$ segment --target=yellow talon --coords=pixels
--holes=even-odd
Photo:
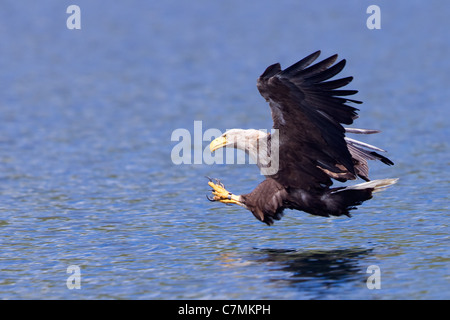
[[[240,200],[240,196],[233,195],[232,193],[228,192],[220,182],[216,180],[218,182],[217,184],[213,182],[210,180],[207,184],[214,190],[212,191],[213,197],[211,198],[207,198],[213,201],[218,201],[227,204],[235,204],[242,205],[242,203],[238,200]]]
[[[208,182],[208,185],[214,189],[214,190],[212,193],[216,196],[217,196],[221,198],[228,198],[228,195],[232,195],[226,189],[219,185],[212,182]]]

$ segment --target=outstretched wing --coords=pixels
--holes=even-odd
[[[356,174],[353,161],[344,139],[345,130],[341,124],[350,125],[356,117],[358,109],[348,105],[347,102],[360,103],[360,101],[349,99],[344,97],[358,93],[354,90],[336,90],[351,82],[353,78],[349,77],[327,81],[341,71],[345,65],[345,60],[335,63],[337,55],[332,56],[322,61],[310,66],[320,55],[320,51],[316,51],[283,71],[278,63],[268,67],[264,73],[258,78],[257,87],[261,94],[269,103],[272,113],[274,128],[279,130],[279,170],[275,175],[271,176],[284,186],[289,187],[306,189],[323,187],[332,185],[330,176],[338,180],[343,181],[356,178]]]

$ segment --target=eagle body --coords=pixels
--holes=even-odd
[[[307,190],[295,188],[285,188],[273,178],[267,178],[256,187],[251,193],[240,196],[242,202],[253,214],[257,219],[269,225],[273,224],[273,220],[279,220],[283,215],[285,209],[293,209],[303,211],[311,214],[324,217],[345,215],[350,216],[349,211],[366,200],[372,198],[373,188],[367,188],[359,190],[353,190],[351,189],[340,192],[334,192],[337,188],[332,189],[326,188],[311,189]]]
[[[279,63],[269,66],[257,80],[257,88],[270,107],[276,135],[268,134],[258,130],[231,129],[213,141],[210,146],[211,152],[225,146],[244,150],[254,159],[266,178],[252,192],[238,196],[228,192],[220,182],[216,185],[212,180],[208,183],[213,189],[214,197],[209,200],[241,205],[252,212],[257,219],[269,225],[281,218],[285,209],[293,209],[324,217],[345,215],[350,217],[350,212],[363,202],[371,198],[373,193],[395,183],[398,179],[385,179],[370,181],[369,174],[368,160],[378,160],[388,165],[393,165],[392,161],[379,153],[385,150],[346,136],[347,133],[356,134],[370,134],[380,132],[377,130],[346,128],[342,125],[351,125],[356,118],[358,109],[349,104],[361,104],[361,101],[347,98],[358,91],[340,89],[352,81],[352,77],[330,80],[344,68],[346,61],[342,60],[335,64],[337,54],[312,65],[321,53],[317,51],[282,71]],[[333,179],[342,182],[362,178],[364,183],[351,186],[333,188]],[[263,173],[266,165],[276,161],[276,171]]]

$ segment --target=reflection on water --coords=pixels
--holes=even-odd
[[[301,250],[271,249],[262,249],[258,252],[264,256],[257,260],[263,263],[271,263],[278,270],[287,272],[290,276],[279,278],[271,278],[270,281],[284,285],[287,284],[301,291],[308,291],[316,295],[315,298],[320,298],[322,293],[329,294],[328,290],[339,286],[344,283],[355,282],[359,283],[365,280],[367,276],[360,261],[366,258],[371,254],[372,249],[351,248],[351,249],[319,250],[305,251]]]

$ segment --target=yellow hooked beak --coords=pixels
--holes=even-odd
[[[210,147],[210,151],[212,152],[220,148],[225,146],[227,143],[227,139],[225,137],[221,136],[212,141],[209,147]]]

